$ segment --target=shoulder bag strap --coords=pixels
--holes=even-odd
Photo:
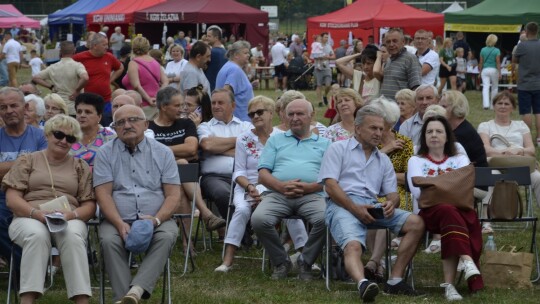
[[[140,66],[144,67],[150,74],[158,84],[159,86],[160,82],[159,79],[152,72],[143,62],[139,62],[139,60],[135,59],[132,60],[134,61]]]
[[[493,140],[497,139],[504,143],[507,147],[511,147],[512,146],[510,142],[502,135],[498,134],[493,134],[490,138],[490,144],[492,144]]]
[[[48,170],[51,182],[51,187],[53,194],[56,197],[54,198],[58,198],[54,185],[54,182],[51,169],[45,153],[43,149],[42,152],[41,150],[42,154],[45,160],[46,165]]]

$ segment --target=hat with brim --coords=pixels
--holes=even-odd
[[[126,239],[125,244],[125,249],[135,254],[145,253],[151,242],[153,234],[154,229],[152,220],[146,219],[144,220],[137,220],[132,223],[131,229]]]

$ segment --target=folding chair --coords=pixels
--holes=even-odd
[[[331,281],[332,271],[332,249],[333,247],[332,242],[333,240],[328,225],[326,230],[325,260],[326,264],[324,269],[325,279],[325,284],[328,291],[331,291],[330,285]],[[385,262],[386,266],[385,271],[385,277],[388,278],[390,273],[391,263],[390,259],[391,245],[391,233],[389,229],[381,227],[382,228],[371,228],[368,230],[377,229],[385,229],[386,233],[386,241]]]
[[[196,208],[196,194],[198,190],[199,176],[199,164],[187,163],[189,164],[179,164],[178,167],[181,183],[194,183],[194,187],[193,191],[194,195],[191,204],[191,214],[174,214],[173,217],[175,219],[180,219],[181,226],[181,230],[185,239],[187,243],[184,266],[182,276],[186,274],[188,267],[188,262],[190,262],[192,267],[192,273],[195,269],[195,264],[192,256],[191,255],[191,243],[190,239],[193,231],[194,219],[194,215]],[[190,218],[190,223],[189,232],[187,233],[182,220],[185,218]]]
[[[538,249],[536,241],[536,230],[538,218],[536,217],[532,217],[532,191],[530,173],[529,167],[509,167],[505,168],[501,167],[477,167],[476,170],[475,182],[476,186],[494,186],[496,181],[502,180],[515,181],[520,186],[526,187],[525,188],[529,213],[527,217],[521,217],[509,220],[503,219],[492,219],[480,218],[480,223],[489,222],[504,223],[519,222],[532,223],[532,233],[530,251],[536,257],[536,277],[530,281],[537,282],[540,278],[540,263]]]

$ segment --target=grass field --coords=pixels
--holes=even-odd
[[[213,273],[214,268],[220,265],[222,244],[214,242],[212,250],[203,251],[201,241],[197,245],[196,269],[182,278],[179,273],[183,260],[180,240],[172,254],[172,303],[343,303],[360,302],[354,285],[334,281],[331,293],[325,289],[323,278],[308,283],[300,281],[291,275],[287,280],[273,281],[269,279],[270,271],[261,272],[261,261],[242,259],[236,259],[234,269],[227,274]],[[428,255],[422,252],[422,245],[414,260],[414,282],[417,288],[426,292],[426,296],[418,298],[410,298],[403,296],[378,295],[376,302],[381,303],[446,303],[443,293],[443,289],[438,287],[442,280],[442,266],[438,255]],[[512,285],[505,289],[488,289],[472,296],[468,294],[466,284],[462,282],[457,285],[460,293],[465,296],[465,303],[538,303],[540,296],[539,284],[534,284],[531,290],[515,290]],[[520,230],[504,232],[496,229],[495,238],[497,246],[514,245],[518,248],[528,248],[531,233]],[[472,109],[468,118],[475,127],[481,122],[492,119],[492,112],[482,110],[480,92],[470,90],[466,93]],[[58,273],[52,289],[46,292],[40,303],[67,303],[63,277]],[[0,274],[0,302],[6,297],[7,277]],[[144,303],[159,303],[161,296],[161,279],[151,299]],[[241,250],[238,254],[246,254],[255,257],[262,256],[262,250],[254,248],[248,252]],[[257,90],[255,94],[261,94],[275,99],[278,93],[271,90]],[[303,92],[316,105],[314,91]],[[326,124],[326,119],[322,118],[323,109],[318,108],[317,116],[320,121]],[[98,303],[99,290],[95,289],[92,303]],[[107,303],[112,303],[110,288],[107,292]],[[97,287],[97,281],[92,284]]]

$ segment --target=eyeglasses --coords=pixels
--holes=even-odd
[[[261,116],[268,110],[264,109],[259,109],[259,110],[252,112],[248,112],[248,117],[252,119],[256,116],[254,115]]]
[[[182,103],[180,104],[180,108],[196,108],[197,106],[198,105],[194,104],[183,102],[185,103]]]
[[[131,124],[135,123],[139,121],[143,121],[147,119],[146,118],[138,117],[127,117],[129,118],[119,120],[114,122],[113,123],[113,127],[118,128],[124,127],[126,122],[128,122]]]
[[[77,140],[77,138],[76,137],[72,135],[68,135],[61,131],[53,131],[52,133],[55,138],[59,140],[64,140],[62,139],[66,138],[66,141],[71,144],[75,143]]]
[[[56,112],[61,112],[62,110],[61,108],[53,107],[55,106],[50,106],[46,105],[45,108],[47,111]]]

